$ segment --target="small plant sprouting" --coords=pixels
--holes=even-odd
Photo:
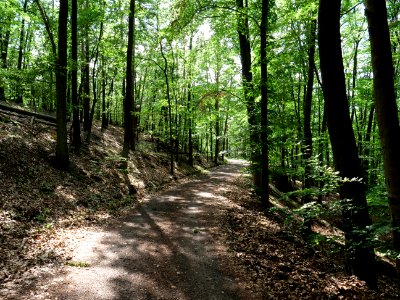
[[[67,262],[66,265],[73,267],[86,268],[91,266],[90,263],[86,262],[76,261],[69,261],[71,262]]]

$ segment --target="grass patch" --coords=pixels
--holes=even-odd
[[[66,263],[67,266],[83,268],[89,267],[91,266],[90,263],[86,262],[74,261],[70,261]]]

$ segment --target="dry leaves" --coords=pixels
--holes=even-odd
[[[140,142],[138,150],[125,165],[120,158],[123,133],[122,128],[111,126],[103,133],[96,122],[93,127],[91,143],[84,146],[79,154],[70,153],[71,168],[69,172],[60,171],[53,167],[55,143],[55,128],[35,123],[32,126],[30,118],[6,115],[0,112],[0,299],[3,292],[7,294],[14,283],[29,278],[29,273],[37,267],[63,263],[69,259],[70,254],[64,243],[64,230],[105,222],[110,216],[122,213],[124,208],[128,209],[134,206],[145,193],[155,191],[179,178],[196,171],[186,165],[177,166],[175,179],[169,175],[168,154],[155,152],[155,145],[150,140]]]
[[[375,291],[369,290],[365,283],[352,276],[347,275],[343,268],[342,256],[338,249],[329,244],[322,244],[313,247],[306,245],[301,237],[284,225],[284,218],[276,213],[263,213],[260,205],[249,191],[249,180],[242,176],[235,180],[236,187],[223,195],[235,203],[236,207],[229,209],[221,221],[227,243],[231,252],[231,257],[240,267],[237,275],[238,279],[248,290],[252,291],[255,299],[396,299],[397,295],[395,281],[380,273],[379,279],[379,288]]]

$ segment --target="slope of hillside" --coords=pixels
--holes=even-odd
[[[142,137],[137,151],[131,155],[127,162],[120,157],[123,129],[112,126],[102,133],[96,123],[90,145],[83,148],[80,154],[71,154],[71,170],[67,172],[55,169],[53,156],[55,132],[54,127],[34,122],[28,118],[0,113],[0,298],[11,299],[23,299],[16,295],[22,291],[28,300],[34,294],[40,299],[54,299],[44,296],[52,290],[46,285],[46,280],[57,274],[58,267],[91,268],[84,260],[74,261],[74,251],[88,242],[84,232],[103,232],[105,228],[134,213],[142,211],[148,194],[187,181],[188,185],[178,185],[172,198],[181,193],[189,196],[190,201],[199,202],[191,193],[209,199],[211,194],[200,189],[193,180],[185,175],[199,173],[213,164],[198,159],[193,169],[185,163],[186,158],[182,155],[180,163],[175,165],[175,176],[169,175],[169,154],[157,150],[157,146],[150,137]],[[343,252],[337,245],[322,242],[313,244],[306,244],[297,230],[290,227],[282,215],[273,211],[265,212],[251,190],[251,179],[245,174],[235,176],[214,187],[215,197],[223,200],[224,206],[217,201],[210,204],[219,207],[195,222],[206,221],[207,226],[190,228],[189,233],[198,237],[206,227],[211,235],[210,241],[224,245],[219,257],[223,262],[220,267],[232,275],[242,293],[236,295],[243,299],[397,299],[395,276],[385,271],[379,270],[378,288],[373,291],[357,278],[346,273],[343,266]],[[171,207],[167,209],[157,202],[149,208],[148,214],[164,216],[164,212],[168,212],[167,228],[176,221],[170,213],[185,206],[178,202],[170,203]],[[131,241],[119,240],[121,248],[128,247]],[[207,186],[214,186],[216,178],[203,183]],[[163,270],[174,270],[175,266],[166,264]],[[182,189],[191,185],[192,181],[195,186],[193,191]],[[182,224],[177,222],[178,232],[173,232],[179,236]],[[151,234],[142,235],[145,244]],[[160,299],[155,296],[147,299]],[[273,203],[278,199],[272,197]],[[204,208],[198,211],[208,211]]]
[[[122,213],[124,208],[133,207],[147,193],[151,193],[167,185],[174,184],[177,180],[212,165],[203,160],[197,160],[195,169],[186,164],[186,158],[182,155],[180,163],[176,164],[174,177],[169,174],[169,159],[167,153],[156,151],[156,145],[149,138],[143,137],[136,152],[130,156],[127,165],[120,156],[123,132],[121,128],[112,126],[103,133],[95,123],[90,145],[85,145],[79,155],[71,153],[71,168],[69,172],[61,171],[53,166],[56,131],[54,127],[35,122],[32,118],[0,113],[0,283],[4,283],[18,278],[27,271],[36,266],[61,262],[68,258],[68,252],[64,247],[63,231],[67,228],[103,222],[114,215]]]

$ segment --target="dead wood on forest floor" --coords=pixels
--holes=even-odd
[[[54,126],[56,122],[56,117],[26,110],[15,106],[11,106],[6,104],[2,102],[0,102],[0,109],[3,113],[10,114],[14,114],[31,117],[36,118],[40,120],[45,121],[47,125]]]

